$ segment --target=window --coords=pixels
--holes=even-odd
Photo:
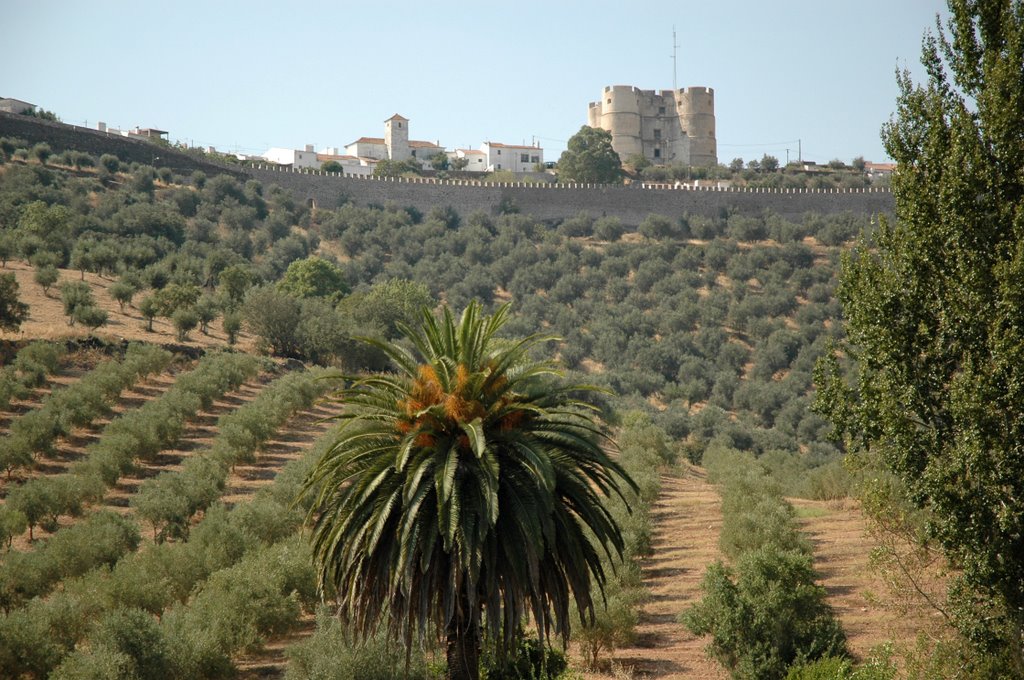
[[[658,111],[659,115],[663,115],[666,113],[666,109],[665,106],[660,106]]]
[[[497,155],[501,156],[501,151],[499,148],[497,151]]]
[[[520,162],[525,163],[529,162],[529,154],[525,153],[521,154]]]
[[[661,149],[654,149],[654,158],[660,158],[661,156]]]
[[[416,150],[412,150],[411,152],[411,156],[414,157],[416,157]]]
[[[539,156],[532,156],[530,162],[535,163],[535,164],[540,162],[539,160]]]
[[[608,98],[607,100],[607,104],[611,104],[612,102],[611,98]]]
[[[653,136],[655,140],[660,140],[661,138],[661,130],[659,129],[654,129],[653,132]]]
[[[502,167],[500,163],[496,165],[496,169],[500,170]]]

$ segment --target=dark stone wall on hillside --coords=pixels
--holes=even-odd
[[[241,177],[245,177],[238,169],[203,160],[169,147],[155,144],[148,141],[40,119],[23,115],[0,112],[0,136],[25,139],[30,145],[46,141],[56,154],[70,149],[89,153],[98,156],[109,153],[117,156],[123,161],[166,167],[180,174],[189,174],[194,171],[201,170],[209,175],[226,173]]]
[[[221,165],[142,140],[0,111],[0,136],[24,138],[30,144],[47,141],[56,153],[70,148],[98,155],[110,152],[125,161],[152,164],[186,175],[198,169],[210,174],[225,173],[259,180],[266,188],[274,183],[290,191],[296,200],[307,204],[311,199],[318,207],[333,208],[346,199],[358,205],[393,203],[403,207],[412,206],[425,213],[435,206],[450,206],[464,216],[479,211],[495,215],[502,209],[514,208],[541,221],[559,222],[584,210],[594,217],[617,216],[626,226],[635,227],[651,212],[673,217],[688,213],[714,217],[727,213],[758,215],[767,210],[796,221],[808,212],[832,214],[850,211],[859,214],[894,213],[893,195],[887,190],[824,191],[645,189],[635,186],[527,184],[482,184],[471,181],[392,180],[305,173],[248,166],[233,167]]]
[[[808,212],[827,214],[850,212],[861,214],[893,213],[893,196],[888,190],[818,191],[793,192],[762,190],[733,191],[706,189],[644,189],[637,187],[598,185],[501,185],[464,182],[386,180],[305,173],[247,166],[244,171],[267,187],[276,184],[290,191],[296,200],[308,204],[311,199],[320,208],[334,208],[346,199],[358,205],[394,203],[402,207],[412,206],[425,213],[435,206],[450,206],[464,216],[479,210],[492,215],[509,206],[542,221],[559,221],[584,211],[595,217],[616,216],[627,226],[635,227],[651,212],[673,217],[688,213],[714,217],[726,212],[759,215],[767,209],[791,220],[799,219]]]

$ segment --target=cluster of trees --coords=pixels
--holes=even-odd
[[[822,658],[846,658],[845,634],[825,599],[825,589],[816,584],[810,545],[797,528],[793,508],[783,498],[781,489],[751,455],[721,447],[710,447],[703,458],[711,480],[721,485],[723,523],[720,535],[720,548],[732,566],[719,561],[708,567],[702,582],[703,599],[681,615],[681,621],[697,636],[711,635],[709,653],[727,668],[733,677],[766,680],[785,679],[791,667],[814,662]]]
[[[160,677],[178,679],[233,677],[232,655],[296,624],[302,611],[311,611],[318,599],[308,543],[298,535],[308,504],[293,502],[309,469],[334,442],[334,431],[321,438],[303,459],[287,464],[269,486],[229,510],[219,503],[210,507],[185,540],[150,544],[99,567],[63,580],[62,587],[45,598],[32,599],[0,616],[0,666],[15,677],[114,678]]]
[[[248,327],[266,350],[279,356],[302,358],[324,365],[341,365],[350,370],[381,369],[387,366],[386,357],[370,346],[358,341],[356,337],[394,338],[400,323],[411,324],[423,307],[433,307],[436,302],[425,285],[397,279],[381,280],[364,290],[348,295],[348,275],[341,267],[321,258],[314,257],[294,262],[277,285],[260,286],[249,290],[242,305],[242,314]]]
[[[436,209],[425,215],[395,208],[368,208],[346,205],[336,210],[319,210],[310,227],[324,243],[339,244],[349,258],[340,265],[352,289],[393,279],[414,281],[458,307],[476,299],[493,307],[501,290],[515,300],[508,333],[522,335],[547,327],[565,338],[559,349],[562,363],[616,392],[632,409],[654,397],[669,407],[656,417],[672,438],[692,438],[695,459],[704,443],[725,436],[729,445],[759,453],[782,451],[795,456],[806,446],[812,455],[800,458],[815,467],[839,456],[824,419],[810,411],[813,366],[830,339],[843,336],[839,308],[833,297],[840,246],[870,227],[867,217],[810,215],[796,223],[771,214],[755,217],[728,215],[717,218],[652,216],[639,227],[643,240],[622,240],[623,228],[616,220],[580,214],[553,228],[516,214],[491,217],[476,213],[464,219],[448,210]]]
[[[164,540],[169,536],[179,538],[187,536],[190,523],[195,514],[209,507],[223,492],[229,471],[237,464],[248,464],[255,461],[259,449],[288,418],[301,410],[308,409],[331,385],[322,369],[285,374],[263,389],[254,400],[220,417],[216,426],[217,435],[208,450],[191,455],[179,471],[164,471],[154,478],[144,481],[129,503],[137,516],[152,526],[154,540]]]
[[[74,428],[88,425],[100,416],[106,414],[122,392],[147,376],[159,373],[167,368],[173,357],[169,352],[150,345],[132,344],[127,348],[123,359],[101,363],[78,381],[64,388],[56,389],[43,399],[40,406],[13,420],[8,434],[0,439],[0,464],[9,478],[14,470],[32,465],[36,457],[50,454],[57,439],[69,435]],[[21,352],[29,352],[25,362],[36,363],[43,359],[54,366],[61,352],[54,345],[42,345],[34,350],[31,345]],[[22,360],[20,352],[14,369]],[[36,370],[36,376],[40,370],[49,370],[44,366]]]
[[[58,268],[74,268],[117,279],[108,292],[123,308],[142,292],[139,310],[149,320],[166,315],[182,339],[198,326],[205,333],[208,324],[223,313],[226,331],[232,340],[239,330],[238,306],[246,288],[258,283],[277,281],[292,261],[308,256],[318,244],[295,228],[308,219],[305,208],[297,208],[289,195],[275,187],[265,196],[258,182],[241,183],[223,174],[209,179],[200,171],[187,178],[139,164],[124,165],[115,156],[105,155],[99,159],[75,157],[80,166],[95,168],[94,174],[74,174],[42,165],[11,165],[0,178],[0,222],[11,226],[0,231],[0,260],[17,257],[34,264],[36,281],[47,293],[59,280]],[[100,326],[105,320],[81,281],[59,284],[69,322]]]
[[[852,461],[867,471],[869,507],[874,510],[878,530],[919,551],[922,547],[945,557],[952,571],[948,597],[928,602],[955,626],[959,638],[939,635],[921,656],[924,677],[1024,677],[1024,559],[1024,457],[1020,456],[1024,432],[1024,330],[1019,322],[1024,310],[1019,281],[1024,269],[1024,178],[1019,171],[1024,152],[1024,7],[1020,0],[982,0],[978,2],[949,2],[948,23],[923,40],[922,59],[928,79],[918,86],[907,71],[899,75],[897,111],[882,131],[886,150],[898,165],[893,180],[896,222],[884,221],[874,241],[863,241],[845,261],[839,291],[850,341],[821,366],[821,403],[854,452]]]

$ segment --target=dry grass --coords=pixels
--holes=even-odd
[[[209,334],[205,335],[196,330],[191,333],[189,339],[182,343],[177,343],[175,330],[167,318],[154,319],[153,332],[146,331],[146,320],[134,306],[127,306],[122,314],[118,303],[111,296],[108,289],[114,280],[86,272],[83,280],[91,286],[97,306],[109,313],[108,323],[93,332],[79,325],[69,326],[60,300],[59,283],[51,287],[47,295],[34,280],[34,267],[20,261],[9,261],[5,269],[0,269],[0,273],[13,272],[18,282],[20,300],[29,305],[30,319],[21,326],[20,332],[0,332],[0,340],[51,340],[95,336],[109,340],[124,339],[158,344],[171,343],[189,346],[211,348],[227,346],[227,336],[219,319],[210,324]],[[249,352],[255,351],[255,337],[244,332],[239,334],[236,349]],[[81,274],[78,270],[60,269],[61,280],[81,281]],[[144,291],[135,296],[136,302],[148,293]]]

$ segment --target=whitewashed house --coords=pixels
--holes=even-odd
[[[484,142],[479,149],[486,155],[485,170],[489,172],[504,170],[520,173],[532,172],[538,164],[543,164],[543,149],[538,146],[512,145],[493,142]]]

